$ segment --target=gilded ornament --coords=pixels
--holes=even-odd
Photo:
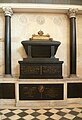
[[[44,35],[43,36],[44,32],[40,30],[38,33],[38,35],[34,34],[33,33],[32,38],[29,39],[32,40],[52,40],[52,37],[51,39],[49,34]]]

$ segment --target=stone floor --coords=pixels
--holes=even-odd
[[[15,110],[15,108],[7,109],[8,108],[4,109],[0,109],[0,120],[82,120],[82,107],[70,107],[66,108],[48,108],[34,109],[28,108],[30,109],[20,109],[16,108]]]

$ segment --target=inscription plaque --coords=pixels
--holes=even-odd
[[[51,78],[49,79],[53,78],[51,79],[56,78],[54,79],[58,78],[61,79],[59,78],[63,78],[62,75],[62,69],[61,71],[62,67],[62,63],[61,62],[57,64],[57,63],[52,64],[48,63],[47,64],[39,63],[32,63],[30,64],[26,62],[25,63],[20,61],[20,78],[25,78],[23,79],[29,78],[27,79],[37,78],[41,78],[39,79],[46,78]]]
[[[63,84],[19,84],[19,99],[22,100],[63,100]]]

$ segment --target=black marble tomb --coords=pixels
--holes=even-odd
[[[58,41],[51,41],[47,40],[49,41],[45,40],[47,41],[43,40],[45,41],[41,40],[26,40],[21,42],[24,48],[27,55],[27,58],[23,58],[23,61],[18,61],[20,65],[20,77],[18,78],[23,79],[59,79],[63,78],[62,75],[62,65],[63,61],[59,61],[59,58],[55,58],[55,55],[57,51],[58,47],[61,43]]]

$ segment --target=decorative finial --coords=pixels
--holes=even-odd
[[[42,36],[44,33],[44,32],[40,30],[38,33],[38,35]]]

